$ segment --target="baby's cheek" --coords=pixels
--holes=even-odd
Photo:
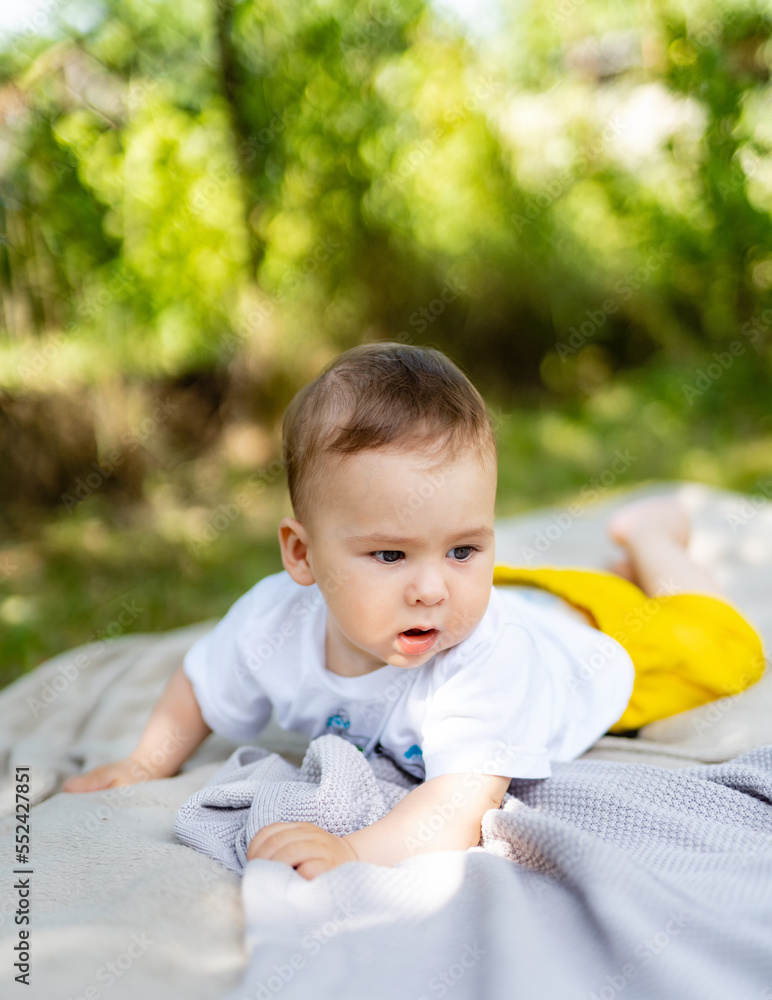
[[[454,645],[466,638],[475,628],[482,616],[477,614],[475,609],[461,608],[453,617],[448,626],[448,630],[452,638],[452,644]]]
[[[377,589],[370,590],[363,588],[348,602],[345,612],[349,625],[354,629],[360,632],[369,633],[377,623],[379,618],[383,619],[387,613],[384,609],[383,595],[378,593]]]

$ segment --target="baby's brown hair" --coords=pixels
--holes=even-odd
[[[282,460],[286,469],[290,498],[296,519],[307,525],[315,500],[320,496],[324,478],[323,457],[333,454],[341,456],[363,450],[398,444],[407,449],[438,453],[438,465],[471,447],[476,449],[482,464],[487,456],[498,460],[497,445],[489,412],[482,397],[463,372],[439,350],[391,342],[377,342],[353,347],[332,360],[317,378],[302,388],[290,402],[283,419]]]

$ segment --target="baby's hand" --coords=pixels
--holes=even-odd
[[[85,773],[72,776],[63,783],[62,788],[63,792],[88,792],[133,784],[148,780],[152,777],[149,771],[137,761],[131,758],[126,758],[115,762],[99,766]]]
[[[344,839],[329,833],[314,824],[306,822],[275,822],[260,829],[248,846],[247,860],[257,858],[280,861],[290,865],[303,877],[310,880],[320,874],[346,862],[358,860],[353,848]]]

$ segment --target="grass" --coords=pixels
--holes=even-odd
[[[0,536],[0,622],[4,636],[0,658],[0,686],[6,685],[52,655],[85,642],[115,634],[154,632],[222,616],[236,599],[260,578],[282,569],[276,534],[278,520],[291,512],[283,481],[274,481],[258,496],[246,486],[249,471],[232,467],[224,454],[213,454],[203,461],[184,463],[168,473],[154,473],[146,482],[146,501],[131,508],[114,508],[98,492],[69,512],[61,508],[29,520],[20,534]],[[578,498],[588,504],[647,480],[694,480],[751,493],[772,467],[772,419],[766,413],[767,390],[760,392],[755,371],[737,366],[689,406],[682,387],[694,382],[694,364],[677,370],[656,364],[592,387],[593,391],[561,401],[490,401],[500,447],[497,517],[511,516],[544,504],[563,504]],[[248,495],[248,503],[234,504],[234,497]]]

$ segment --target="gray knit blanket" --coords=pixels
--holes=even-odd
[[[181,841],[243,876],[241,885],[250,962],[241,984],[225,1000],[338,1000],[428,1000],[445,996],[455,1000],[772,1000],[772,745],[754,750],[724,764],[696,766],[673,771],[641,764],[589,761],[554,764],[551,779],[513,781],[500,809],[485,813],[481,846],[464,852],[439,852],[413,857],[392,868],[358,862],[346,864],[309,882],[282,863],[246,859],[246,847],[260,826],[276,821],[311,821],[340,836],[376,821],[393,807],[414,783],[386,759],[369,760],[339,736],[325,735],[312,742],[300,769],[258,747],[241,747],[180,809],[174,830]]]

